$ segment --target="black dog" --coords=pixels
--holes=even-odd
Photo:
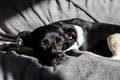
[[[39,59],[40,63],[47,65],[53,65],[61,63],[65,60],[66,60],[65,52],[66,52],[72,49],[77,49],[91,51],[95,53],[104,56],[108,56],[106,57],[112,56],[112,54],[109,50],[107,44],[106,38],[110,35],[114,33],[120,33],[120,26],[111,24],[99,23],[90,22],[76,18],[74,19],[60,21],[53,23],[50,24],[42,27],[39,27],[32,32],[27,32],[25,31],[20,33],[17,37],[17,42],[18,46],[22,46],[21,45],[30,47],[34,50],[34,54],[33,56],[37,57]]]
[[[63,22],[57,22],[59,23],[54,23],[49,25],[43,26],[45,27],[40,27],[36,29],[32,32],[26,31],[21,32],[17,37],[17,41],[18,47],[22,46],[26,46],[31,47],[34,51],[35,54],[31,55],[39,59],[40,63],[47,65],[54,65],[59,64],[63,62],[67,59],[67,58],[64,53],[63,51],[64,51],[74,44],[77,38],[77,34],[75,29],[73,25],[69,24],[70,25],[66,24],[63,27]]]

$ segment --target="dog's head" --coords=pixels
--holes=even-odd
[[[36,56],[42,64],[49,65],[55,65],[61,63],[66,59],[66,55],[65,55],[64,51],[70,47],[72,45],[73,45],[76,40],[77,36],[75,29],[72,27],[67,26],[63,27],[55,25],[46,25],[48,26],[40,27],[36,29],[29,35],[29,39],[28,39],[23,40],[23,43],[24,44],[26,44],[26,43],[24,43],[25,40],[28,40],[29,44],[30,47],[34,50],[35,54],[35,58]],[[28,44],[28,42],[27,44],[27,46]]]

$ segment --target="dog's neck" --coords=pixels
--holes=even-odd
[[[66,50],[65,51],[65,52],[70,50],[73,49],[79,49],[79,47],[81,47],[84,41],[84,36],[83,35],[84,31],[83,31],[82,27],[81,27],[77,25],[73,25],[76,30],[77,36],[77,41],[70,47]]]

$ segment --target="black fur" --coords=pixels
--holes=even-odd
[[[18,41],[22,41],[20,39],[24,40],[23,41],[23,46],[31,47],[34,51],[35,55],[34,53],[33,56],[39,59],[39,62],[45,65],[52,65],[50,64],[55,65],[61,63],[58,59],[58,58],[63,61],[67,59],[67,57],[66,57],[64,52],[62,51],[65,50],[75,42],[77,40],[75,40],[77,36],[75,35],[77,35],[75,29],[71,26],[73,25],[68,24],[70,25],[63,25],[63,22],[58,22],[60,23],[55,23],[41,27],[40,27],[36,29],[33,32],[29,33],[31,32],[26,33],[26,31],[19,33],[17,40],[17,44],[21,46],[20,42]],[[73,39],[69,39],[65,34],[68,32],[70,32],[75,33],[71,35]],[[26,37],[23,36],[27,35],[26,36]],[[60,54],[62,55],[59,55]],[[55,61],[56,60],[58,61]]]
[[[34,56],[38,58],[40,62],[41,63],[47,65],[51,65],[53,61],[56,57],[58,53],[60,53],[64,54],[64,52],[62,52],[68,48],[68,47],[72,46],[77,39],[77,36],[80,34],[77,34],[75,28],[74,29],[73,25],[77,25],[81,27],[84,31],[83,37],[84,35],[84,41],[82,45],[81,47],[80,45],[80,50],[85,50],[95,52],[93,53],[108,57],[112,56],[112,54],[109,50],[106,42],[106,38],[110,35],[114,33],[119,33],[120,31],[120,26],[118,25],[108,24],[104,23],[100,23],[96,22],[97,23],[91,22],[89,22],[81,19],[75,18],[76,19],[65,20],[56,22],[45,26],[39,27],[29,34],[29,36],[27,35],[25,40],[23,40],[24,47],[25,46],[31,47],[34,51]],[[69,36],[69,33],[66,38],[66,34],[67,32],[71,32]],[[56,50],[53,50],[53,47],[58,48],[60,49]],[[21,37],[21,35],[17,36],[20,37]],[[27,32],[26,34],[28,34]]]

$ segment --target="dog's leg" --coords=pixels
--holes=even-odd
[[[29,40],[30,42],[29,37],[31,33],[30,31],[22,31],[24,32],[20,32],[17,36],[16,42],[18,49],[21,47],[26,46],[30,46],[30,44]]]
[[[64,53],[70,56],[77,57],[78,57],[84,53],[88,51],[81,51],[77,49],[72,49]]]
[[[70,56],[77,57],[81,56],[83,54],[90,54],[97,57],[101,57],[101,56],[88,51],[81,51],[77,49],[72,49],[66,52],[65,53]]]
[[[92,27],[91,26],[91,30],[89,27],[88,31],[88,35],[87,33],[88,38],[86,40],[87,43],[88,41],[86,50],[89,50],[95,53],[103,56],[110,57],[112,56],[112,54],[109,49],[107,45],[107,37],[112,34],[116,33],[120,33],[120,26],[118,25],[107,24],[101,23],[94,23]]]

